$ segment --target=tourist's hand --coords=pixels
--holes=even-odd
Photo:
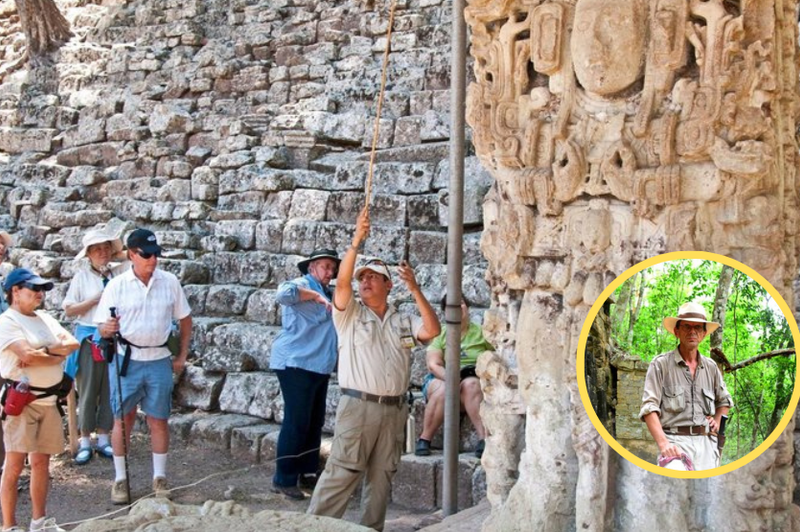
[[[406,284],[410,292],[414,292],[419,290],[419,286],[416,280],[414,270],[405,260],[400,263],[398,271],[399,276]]]
[[[353,247],[358,247],[363,240],[365,240],[370,230],[370,225],[369,212],[366,206],[365,206],[359,215],[356,222],[356,227],[352,243]]]

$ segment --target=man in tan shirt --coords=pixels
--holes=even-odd
[[[352,281],[358,247],[368,234],[370,223],[366,208],[358,217],[354,238],[340,265],[333,302],[333,320],[338,335],[339,351],[338,376],[342,394],[337,411],[334,439],[329,459],[312,497],[308,513],[339,518],[344,514],[350,496],[363,476],[366,476],[362,496],[362,525],[378,530],[383,529],[392,480],[398,465],[404,439],[404,427],[407,416],[406,393],[410,378],[411,349],[419,342],[427,342],[439,334],[440,326],[437,316],[417,284],[413,270],[404,263],[399,267],[399,276],[406,284],[415,302],[421,318],[402,314],[388,303],[388,295],[393,285],[388,267],[381,260],[373,259],[355,270],[360,300],[353,299]]]
[[[639,419],[645,422],[659,449],[658,465],[675,470],[701,470],[710,469],[720,466],[716,435],[721,419],[733,405],[732,399],[726,388],[721,372],[714,361],[699,354],[698,347],[704,338],[719,327],[719,323],[707,321],[705,311],[701,305],[690,302],[681,306],[677,317],[668,317],[663,320],[664,327],[678,338],[679,344],[675,350],[658,356],[651,362],[647,373]]]

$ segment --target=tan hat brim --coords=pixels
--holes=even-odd
[[[87,256],[88,250],[91,246],[108,242],[112,243],[112,256],[118,254],[123,248],[122,242],[120,238],[107,238],[100,240],[91,242],[83,247],[73,260],[76,262],[79,261]]]

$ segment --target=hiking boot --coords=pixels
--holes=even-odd
[[[123,480],[115,481],[112,487],[111,496],[112,503],[120,505],[123,504],[128,504],[130,499],[129,494],[127,488],[127,482],[124,478]]]
[[[478,443],[475,450],[475,456],[479,459],[481,459],[485,449],[485,440],[481,439]]]
[[[313,490],[315,487],[319,478],[317,474],[311,473],[305,474],[300,474],[298,478],[298,488],[304,489]]]
[[[152,488],[156,498],[162,498],[171,499],[171,491],[168,486],[167,479],[164,477],[155,477],[153,480]]]
[[[430,441],[425,440],[420,438],[417,442],[415,452],[415,456],[430,456],[431,452]]]
[[[291,499],[300,501],[305,499],[305,494],[296,486],[289,486],[287,487],[275,485],[273,482],[271,490],[272,492],[281,494]]]
[[[31,523],[30,532],[66,532],[66,530],[58,526],[54,518],[46,518],[39,526],[35,528],[32,521]]]

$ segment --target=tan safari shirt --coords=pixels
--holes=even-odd
[[[662,428],[705,425],[707,416],[713,416],[718,408],[726,406],[733,408],[732,399],[727,389],[720,371],[713,360],[700,355],[693,381],[690,369],[680,355],[679,350],[675,350],[659,355],[650,364],[646,377],[639,419],[644,421],[643,417],[652,412],[659,412]]]
[[[333,320],[338,336],[339,359],[338,366],[338,380],[341,387],[384,396],[397,396],[406,393],[410,379],[411,349],[419,343],[417,339],[423,324],[421,318],[400,313],[391,304],[382,320],[359,300],[352,297],[346,308],[340,311],[334,305],[333,312]]]

